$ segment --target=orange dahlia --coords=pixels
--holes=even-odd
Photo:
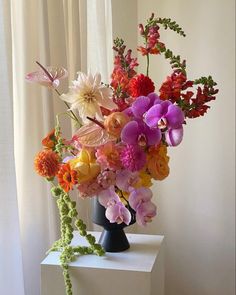
[[[59,156],[54,152],[50,150],[43,150],[36,155],[34,162],[34,166],[36,171],[39,175],[43,177],[50,178],[54,177],[57,173],[59,169]]]
[[[68,163],[66,164],[64,164],[61,166],[57,175],[58,179],[58,181],[60,185],[63,189],[66,193],[67,192],[72,189],[73,185],[75,185],[77,182],[77,171],[73,170]]]

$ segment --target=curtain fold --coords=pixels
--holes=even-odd
[[[93,0],[82,0],[78,1],[68,0],[34,0],[0,0],[0,46],[1,76],[4,87],[0,87],[1,94],[0,98],[2,114],[0,118],[1,137],[0,141],[1,151],[1,199],[4,205],[0,207],[0,244],[1,248],[0,257],[0,294],[23,295],[40,295],[40,263],[45,256],[45,252],[59,235],[59,226],[55,200],[50,196],[50,186],[33,171],[33,164],[36,153],[42,149],[41,140],[54,126],[55,115],[65,111],[65,105],[56,94],[38,85],[27,84],[25,80],[26,73],[37,70],[36,59],[44,65],[63,66],[69,70],[69,83],[63,81],[59,89],[60,93],[67,92],[70,81],[76,79],[77,70],[87,72],[87,63],[92,73],[100,70],[106,82],[112,65],[111,50],[112,39],[111,28],[111,2],[106,0],[97,1]],[[79,201],[78,208],[80,215],[87,223],[90,219],[89,202]],[[63,135],[69,139],[73,128],[67,118],[60,117]]]
[[[112,14],[111,1],[109,0],[98,1],[94,0],[87,0],[87,8],[89,12],[87,15],[87,56],[88,70],[94,73],[96,71],[100,72],[104,83],[108,83],[110,79],[110,75],[112,71],[113,60],[112,55],[112,43],[113,45],[112,36]]]
[[[14,155],[13,122],[12,103],[11,62],[11,48],[10,35],[11,31],[10,8],[9,2],[2,0],[0,0],[0,74],[1,78],[0,97],[0,108],[1,112],[0,121],[0,161],[1,165],[0,176],[0,198],[1,202],[0,211],[0,294],[16,294],[23,295],[24,293],[22,261],[22,254],[20,234],[19,219],[17,199],[16,181],[15,172]]]

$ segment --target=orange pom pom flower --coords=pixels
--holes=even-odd
[[[53,178],[57,173],[59,169],[59,156],[54,152],[50,150],[43,150],[36,155],[34,162],[34,166],[36,171],[40,176],[48,178]]]

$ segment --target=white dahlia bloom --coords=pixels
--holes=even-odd
[[[106,86],[101,84],[101,76],[98,72],[94,77],[91,74],[87,75],[81,72],[78,72],[78,76],[77,80],[72,81],[72,86],[70,86],[70,91],[66,94],[61,94],[61,99],[71,104],[70,110],[78,110],[80,116],[84,123],[88,121],[87,116],[101,120],[103,119],[102,113],[100,108],[101,106],[107,109],[112,110],[118,107],[116,105],[112,99],[112,90]]]

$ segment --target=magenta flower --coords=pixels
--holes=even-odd
[[[180,128],[176,129],[171,129],[167,130],[166,134],[165,132],[165,137],[166,141],[169,146],[176,146],[180,144],[182,140],[183,136],[183,127],[181,126]]]
[[[144,151],[142,149],[135,145],[127,145],[125,146],[124,146],[120,154],[120,157],[123,167],[127,169],[132,172],[138,171],[142,169],[144,166],[146,162],[146,155]]]
[[[126,108],[123,112],[125,114],[129,117],[133,117],[132,107],[130,107]]]
[[[145,121],[147,125],[151,128],[156,128],[163,129],[167,128],[172,129],[177,129],[181,127],[184,121],[184,115],[182,111],[178,106],[174,105],[169,101],[163,101],[163,102],[156,104],[150,108],[147,112],[145,116]]]
[[[157,104],[150,108],[147,112],[145,116],[145,122],[150,128],[157,129],[164,131],[166,142],[171,146],[176,146],[182,141],[183,135],[183,129],[182,125],[184,121],[184,114],[178,106],[174,105],[169,101],[164,101]]]
[[[150,128],[145,124],[141,121],[137,122],[138,121],[129,121],[124,127],[121,133],[121,138],[124,143],[134,145],[138,145],[142,147],[144,147],[154,145],[159,143],[161,139],[161,131],[158,129],[152,129]]]
[[[142,119],[144,114],[155,104],[160,102],[161,101],[158,95],[154,93],[151,93],[147,96],[141,96],[136,99],[133,103],[131,109],[134,116],[135,117],[141,119]]]

